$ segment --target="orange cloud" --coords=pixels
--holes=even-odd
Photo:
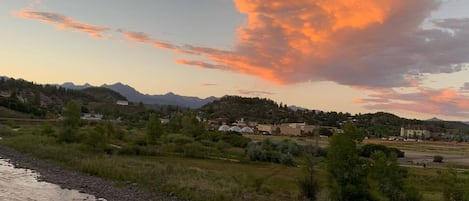
[[[466,20],[437,22],[436,26],[462,30],[456,33],[457,37],[451,36],[438,29],[422,30],[421,24],[439,4],[437,0],[304,0],[289,1],[279,0],[234,0],[236,7],[240,13],[247,15],[247,22],[237,30],[237,44],[233,51],[224,51],[202,47],[190,48],[190,52],[203,57],[200,61],[184,62],[197,64],[210,62],[225,66],[227,70],[257,76],[276,83],[285,84],[298,82],[327,80],[346,85],[380,88],[403,86],[419,86],[423,73],[455,72],[462,70],[458,66],[469,61],[469,56],[460,54],[461,49],[468,50],[469,40],[464,39],[469,27],[461,26]],[[440,43],[451,43],[451,45],[442,47]],[[439,50],[443,54],[435,55],[434,50]],[[444,48],[457,44],[458,48]]]
[[[443,115],[465,117],[469,117],[469,96],[465,95],[461,91],[457,91],[452,89],[437,89],[419,88],[418,92],[410,93],[399,93],[393,90],[388,90],[387,92],[381,91],[376,91],[376,94],[370,96],[370,98],[362,99],[365,104],[365,108],[370,109],[400,110],[411,111],[422,113],[438,115]]]
[[[120,32],[126,39],[131,40],[135,42],[146,43],[154,41],[145,33],[143,32],[127,32],[119,29],[118,32]]]
[[[92,37],[100,39],[105,39],[104,33],[111,30],[110,28],[102,26],[98,26],[81,22],[69,17],[59,14],[48,12],[43,12],[27,10],[21,10],[17,12],[13,12],[13,15],[21,18],[37,20],[47,24],[53,24],[57,29],[64,30],[68,30],[68,29],[89,34]]]

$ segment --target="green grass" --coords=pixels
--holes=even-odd
[[[89,174],[116,181],[123,185],[134,183],[141,188],[151,191],[161,191],[173,194],[183,199],[216,201],[221,200],[298,200],[300,194],[298,185],[298,181],[304,174],[302,167],[289,167],[284,165],[261,162],[250,162],[246,160],[242,160],[244,149],[232,147],[226,148],[219,157],[205,158],[192,158],[182,157],[182,154],[159,154],[155,156],[121,155],[116,154],[108,155],[101,151],[93,150],[83,144],[60,144],[55,137],[42,135],[40,130],[43,126],[23,125],[17,131],[13,131],[8,126],[0,125],[2,133],[8,133],[0,142],[0,146],[8,146],[20,151],[64,167],[78,170]],[[407,168],[409,175],[405,180],[406,185],[415,187],[423,196],[423,201],[442,201],[443,199],[437,173],[438,169],[425,168]],[[327,200],[327,175],[324,160],[317,162],[316,171],[317,181],[322,188],[319,194],[319,200],[323,201]],[[466,184],[469,184],[469,171],[458,172],[458,177],[462,178]],[[81,132],[88,132],[90,129],[82,129]],[[122,146],[126,142],[115,142]],[[224,160],[226,159],[242,159],[240,160]],[[379,192],[373,192],[379,197]]]
[[[17,150],[68,168],[72,168],[93,175],[121,182],[122,184],[135,183],[145,189],[152,191],[163,191],[174,194],[184,199],[199,200],[296,200],[299,195],[297,180],[302,174],[301,168],[284,166],[276,164],[253,162],[235,162],[223,160],[185,158],[177,156],[138,156],[108,155],[91,151],[83,144],[62,144],[57,142],[56,138],[41,135],[32,128],[25,127],[13,135],[0,141],[0,145],[12,147]],[[239,149],[227,151],[237,153]]]

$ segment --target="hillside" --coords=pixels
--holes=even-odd
[[[49,85],[40,85],[23,80],[7,79],[0,79],[0,105],[11,110],[18,112],[30,114],[40,117],[45,117],[47,113],[52,114],[56,114],[60,113],[64,105],[71,100],[87,104],[91,102],[98,102],[113,103],[117,100],[125,100],[125,98],[121,95],[108,89],[102,88],[95,88],[87,89],[82,91],[78,90],[66,89],[66,88]]]
[[[401,126],[416,125],[422,125],[431,130],[436,131],[447,131],[454,134],[469,134],[469,125],[460,122],[440,121],[424,121],[413,119],[402,118],[390,113],[381,112],[364,114],[359,114],[353,115],[349,113],[313,111],[309,110],[296,110],[268,99],[254,98],[248,98],[236,96],[226,96],[222,98],[206,105],[201,108],[199,112],[204,118],[211,119],[223,118],[231,122],[244,118],[247,121],[255,121],[259,123],[267,123],[272,124],[290,122],[305,122],[311,125],[316,125],[338,127],[342,127],[343,123],[349,121],[353,122],[369,136],[382,137],[399,135]]]

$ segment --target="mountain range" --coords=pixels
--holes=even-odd
[[[105,84],[98,87],[107,88],[119,93],[125,97],[126,97],[128,101],[137,103],[141,102],[145,104],[171,105],[190,108],[199,108],[206,104],[218,99],[218,98],[212,96],[207,98],[202,99],[197,97],[183,96],[175,94],[171,92],[161,95],[155,95],[143,94],[132,87],[128,85],[119,82],[111,85]],[[70,89],[80,90],[92,87],[96,87],[86,83],[83,85],[76,85],[70,82],[67,82],[57,86],[59,86]]]

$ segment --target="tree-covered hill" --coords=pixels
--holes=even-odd
[[[243,118],[247,121],[255,121],[259,123],[263,123],[274,124],[292,122],[305,122],[311,125],[329,126],[341,128],[344,122],[352,122],[368,136],[382,137],[399,135],[401,127],[418,125],[435,132],[443,131],[448,133],[457,134],[469,134],[469,125],[460,122],[440,121],[424,121],[420,120],[403,118],[390,113],[381,112],[364,114],[359,114],[353,115],[349,113],[335,112],[327,112],[311,110],[292,110],[285,105],[265,98],[250,98],[235,96],[226,96],[204,106],[198,111],[203,118],[210,119],[225,118],[230,123]]]
[[[118,100],[127,100],[123,96],[111,90],[103,88],[93,88],[81,90],[74,90],[52,85],[41,85],[23,80],[19,80],[2,78],[0,81],[0,105],[11,110],[34,115],[40,117],[44,117],[48,114],[56,114],[60,112],[65,104],[71,100],[85,104],[92,102],[104,102],[109,103]]]

